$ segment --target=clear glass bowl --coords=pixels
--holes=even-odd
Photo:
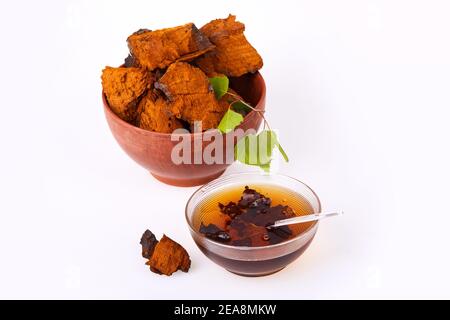
[[[312,189],[305,184],[291,177],[277,174],[239,173],[219,178],[203,186],[192,195],[187,204],[185,213],[190,232],[199,249],[211,260],[229,271],[244,276],[261,276],[271,274],[281,270],[300,256],[307,248],[312,241],[318,228],[318,222],[314,222],[311,226],[297,236],[282,243],[260,247],[233,246],[217,242],[207,238],[197,230],[193,223],[197,207],[211,195],[231,187],[263,185],[277,186],[294,193],[309,203],[314,213],[321,212],[320,200]]]

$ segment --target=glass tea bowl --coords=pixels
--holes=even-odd
[[[232,188],[250,186],[248,187],[268,186],[272,189],[279,188],[293,194],[304,202],[308,203],[311,212],[304,212],[298,215],[317,213],[321,212],[320,200],[312,189],[305,184],[291,177],[277,174],[265,175],[257,173],[239,173],[222,177],[211,182],[198,189],[191,197],[186,206],[186,217],[190,232],[199,249],[212,261],[233,273],[244,276],[262,276],[271,274],[279,271],[298,258],[310,245],[318,228],[318,222],[313,222],[310,226],[294,237],[283,242],[271,245],[255,247],[243,246],[234,246],[209,239],[199,232],[201,220],[197,216],[199,207],[214,195]]]

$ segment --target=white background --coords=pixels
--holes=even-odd
[[[0,80],[0,298],[295,298],[450,298],[450,212],[449,208],[450,32],[450,5],[447,1],[131,1],[16,1],[2,2],[0,13],[1,67]],[[323,222],[311,247],[300,259],[278,274],[261,278],[244,278],[228,273],[205,258],[191,239],[184,220],[184,205],[195,188],[176,188],[159,183],[123,153],[109,131],[102,111],[100,75],[104,65],[119,66],[127,53],[126,36],[140,28],[158,29],[193,22],[200,26],[214,18],[225,17],[232,12],[247,25],[246,35],[264,58],[263,74],[268,88],[267,111],[272,127],[279,129],[283,144],[291,159],[290,164],[281,164],[280,171],[305,181],[317,191],[326,210],[343,209],[347,215]],[[164,232],[185,246],[191,255],[192,267],[188,274],[179,272],[169,278],[150,273],[140,255],[139,238],[147,227],[160,236]],[[229,172],[249,170],[235,164]]]

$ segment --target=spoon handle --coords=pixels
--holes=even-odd
[[[273,228],[288,225],[302,223],[320,220],[324,218],[326,218],[341,215],[344,213],[342,212],[329,212],[327,213],[317,213],[303,216],[299,216],[287,219],[279,220],[277,221],[273,224],[269,226],[269,228]]]

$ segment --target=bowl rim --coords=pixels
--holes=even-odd
[[[222,243],[212,240],[206,237],[198,231],[194,229],[189,220],[188,213],[188,207],[190,202],[195,195],[203,188],[211,184],[227,178],[239,176],[253,175],[270,176],[277,176],[289,179],[301,184],[305,187],[311,192],[318,203],[318,212],[322,212],[322,205],[320,199],[315,191],[309,186],[305,183],[291,176],[283,174],[275,173],[267,174],[263,174],[255,172],[244,172],[238,173],[231,174],[217,178],[202,186],[195,190],[193,194],[189,198],[186,204],[185,209],[185,218],[188,225],[190,231],[200,236],[207,242],[220,247],[233,250],[247,251],[262,250],[266,250],[284,246],[299,240],[307,236],[313,229],[318,227],[320,221],[315,221],[311,226],[293,238],[273,245],[251,247],[249,246],[235,246]]]
[[[174,133],[164,133],[153,131],[148,130],[140,128],[129,123],[122,119],[113,112],[110,107],[103,89],[102,90],[102,98],[104,110],[110,116],[117,122],[124,126],[136,131],[142,133],[146,135],[151,135],[165,137],[169,137]],[[266,86],[265,81],[262,75],[258,70],[253,75],[261,79],[262,87],[262,92],[256,105],[254,108],[255,110],[250,111],[245,117],[243,121],[239,126],[239,127],[243,125],[248,122],[250,118],[256,115],[258,111],[264,112],[260,106],[260,102],[265,99],[266,93]],[[177,134],[177,136],[202,136],[207,132],[187,133]],[[224,134],[222,133],[223,137],[224,136],[230,133]],[[214,131],[218,130],[216,127]]]

